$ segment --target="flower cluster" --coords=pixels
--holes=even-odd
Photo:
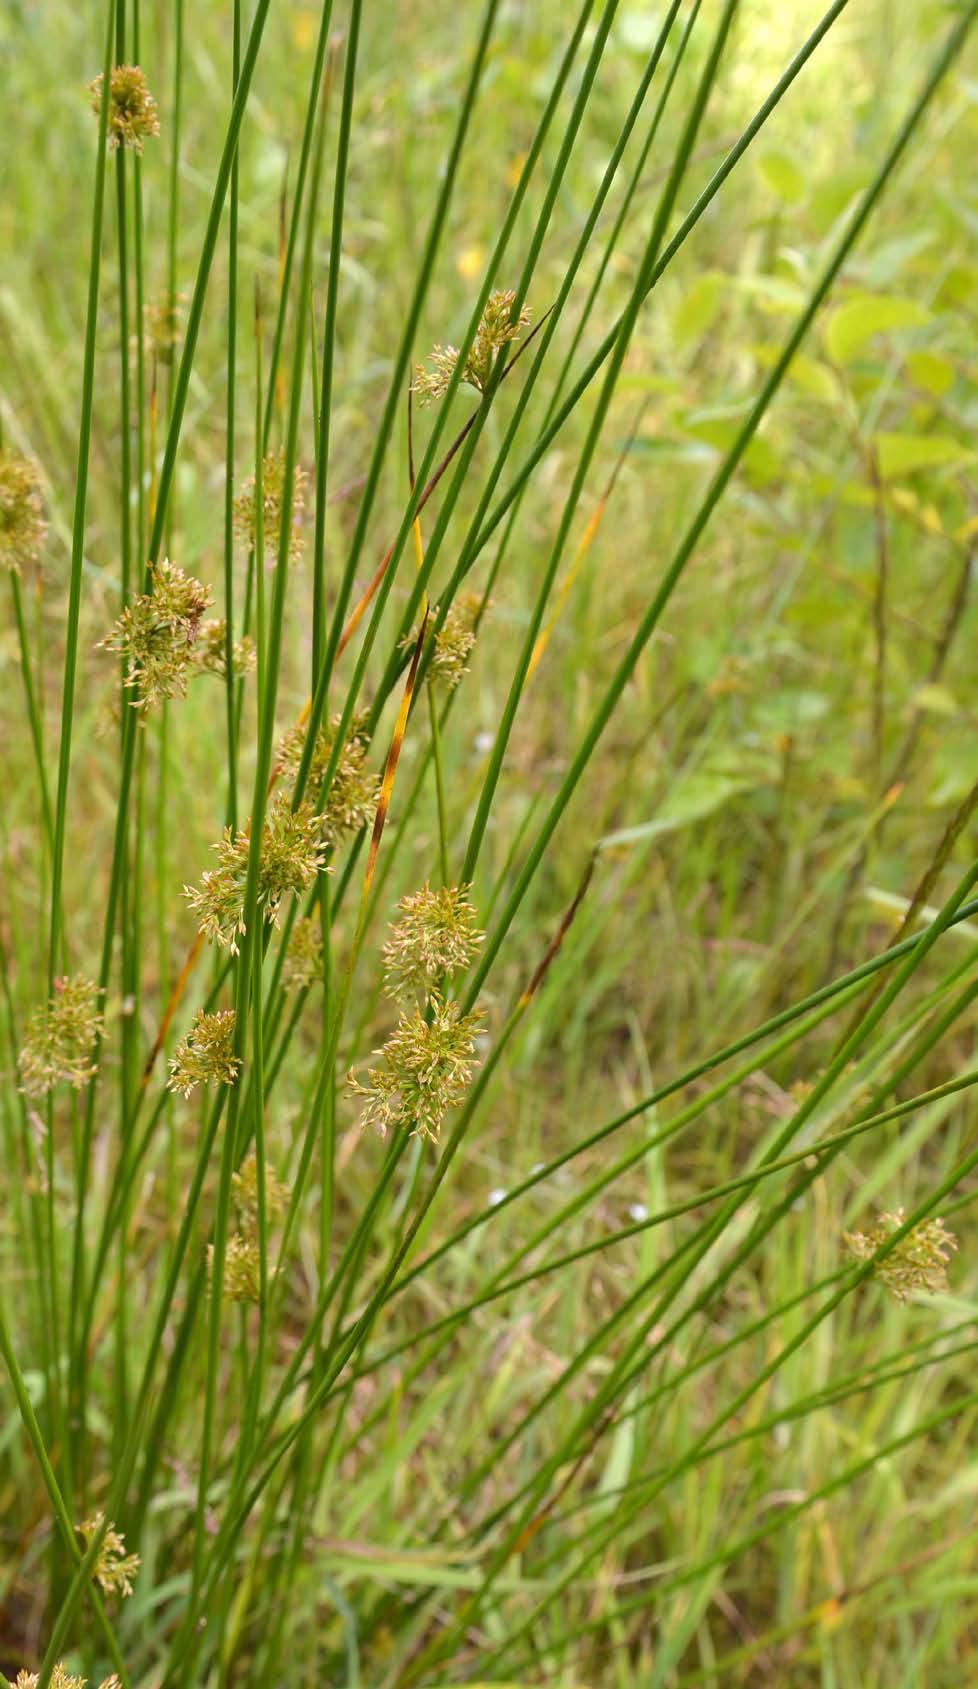
[[[282,980],[283,988],[288,991],[308,988],[323,978],[324,966],[324,954],[320,922],[316,916],[298,918],[294,925],[283,965]]]
[[[897,1301],[906,1302],[917,1292],[938,1294],[947,1290],[947,1263],[957,1247],[957,1239],[938,1216],[922,1222],[907,1233],[885,1258],[874,1264],[874,1274]],[[857,1232],[844,1234],[844,1240],[851,1254],[859,1261],[869,1261],[905,1221],[904,1209],[900,1208],[894,1213],[884,1213],[868,1233]]]
[[[324,866],[323,820],[306,802],[293,812],[287,796],[281,793],[273,799],[265,819],[258,873],[258,904],[265,917],[278,924],[281,905],[287,897],[303,893]],[[199,919],[199,930],[208,938],[237,953],[237,940],[245,931],[245,901],[250,839],[249,828],[236,832],[228,827],[216,847],[218,868],[205,871],[198,887],[184,886],[184,893]]]
[[[196,647],[205,611],[211,601],[210,590],[165,559],[151,569],[151,591],[136,597],[120,616],[109,635],[100,643],[104,648],[121,653],[126,662],[126,684],[137,692],[133,705],[144,711],[161,700],[185,695],[188,679],[196,667]]]
[[[147,302],[144,306],[144,327],[149,346],[160,364],[170,364],[179,339],[180,327],[180,307],[183,300],[182,294],[172,299],[167,295],[158,300]]]
[[[69,1672],[67,1668],[61,1661],[54,1666],[50,1679],[50,1689],[86,1689],[87,1679]],[[18,1674],[14,1684],[14,1689],[37,1689],[40,1680],[39,1673],[22,1670]],[[115,1673],[100,1683],[99,1689],[121,1689],[120,1680]]]
[[[511,318],[516,295],[512,289],[494,291],[487,300],[474,340],[461,368],[460,381],[469,384],[482,394],[486,391],[490,383],[497,355],[504,346],[516,340],[531,320],[526,306],[521,307],[515,321]],[[444,397],[459,362],[460,351],[453,346],[436,345],[429,357],[430,371],[422,365],[416,366],[412,389],[422,405]]]
[[[276,556],[279,543],[285,475],[285,452],[281,450],[276,453],[267,453],[262,462],[263,545],[266,556]],[[245,482],[241,493],[234,502],[234,523],[240,538],[249,549],[254,547],[256,540],[256,498],[255,477],[250,477]],[[294,471],[289,549],[290,558],[294,561],[300,556],[302,544],[301,521],[305,502],[306,472],[296,463]]]
[[[47,529],[43,513],[40,473],[35,461],[0,447],[0,565],[18,573],[27,565],[38,563]]]
[[[116,65],[111,70],[109,87],[110,93],[107,126],[109,150],[125,147],[142,154],[144,137],[157,137],[160,132],[156,103],[150,92],[143,72],[138,66]],[[92,108],[97,115],[101,112],[103,77],[101,73],[90,85]]]
[[[475,910],[468,898],[468,887],[447,887],[433,891],[427,883],[419,892],[403,897],[398,904],[402,919],[392,927],[390,937],[383,951],[386,986],[389,995],[396,997],[419,988],[425,995],[445,978],[466,969],[473,959],[484,935],[477,927]]]
[[[467,660],[476,643],[475,622],[483,607],[482,596],[477,593],[462,593],[450,606],[441,629],[436,635],[430,663],[430,674],[433,681],[440,684],[448,691],[453,691],[467,671]]]
[[[195,653],[195,660],[199,668],[225,678],[227,673],[226,629],[227,625],[225,619],[209,619],[203,623]],[[241,677],[253,670],[256,662],[256,652],[254,640],[246,634],[242,639],[231,642],[231,669],[234,677]]]
[[[225,1295],[231,1300],[257,1303],[260,1299],[261,1268],[258,1224],[259,1182],[257,1156],[252,1151],[232,1178],[233,1193],[240,1220],[240,1228],[228,1238],[224,1258],[223,1287]],[[289,1193],[288,1188],[266,1169],[264,1188],[266,1220],[279,1219],[287,1208]],[[208,1246],[208,1268],[213,1272],[213,1246]]]
[[[323,805],[322,822],[322,841],[329,847],[336,847],[345,836],[357,832],[372,821],[379,801],[380,789],[376,778],[366,765],[368,746],[360,731],[362,724],[355,721],[343,746]],[[318,733],[310,765],[308,787],[318,798],[332,753],[340,718],[337,716]],[[298,770],[305,742],[305,729],[300,725],[286,732],[279,747],[278,760],[283,772],[292,776]]]
[[[257,1156],[253,1150],[245,1158],[237,1172],[232,1175],[232,1186],[234,1199],[242,1220],[242,1230],[247,1234],[253,1234],[257,1230],[259,1181]],[[266,1168],[264,1184],[266,1218],[275,1219],[285,1213],[289,1198],[289,1188]]]
[[[98,1006],[101,993],[97,985],[83,976],[56,978],[53,994],[47,1005],[34,1012],[24,1044],[19,1054],[19,1067],[24,1093],[35,1096],[43,1095],[58,1083],[67,1083],[77,1089],[86,1084],[97,1069],[91,1060],[92,1047],[103,1026],[103,1016]]]
[[[361,1124],[379,1129],[382,1135],[399,1126],[436,1141],[444,1115],[463,1100],[476,1063],[476,1037],[481,1019],[481,1009],[464,1015],[456,1002],[445,1002],[438,993],[432,993],[425,1012],[418,1008],[401,1013],[396,1027],[380,1051],[382,1067],[368,1069],[366,1086],[351,1072],[348,1082],[353,1093],[365,1099]]]
[[[104,1593],[109,1594],[118,1592],[123,1598],[132,1594],[132,1580],[138,1571],[141,1562],[138,1554],[126,1554],[123,1536],[110,1524],[105,1531],[96,1558],[92,1575]],[[91,1541],[103,1524],[104,1515],[100,1512],[77,1527],[87,1550]]]
[[[258,1303],[260,1299],[260,1255],[257,1240],[237,1233],[227,1239],[224,1260],[223,1285],[224,1293],[230,1300]],[[213,1272],[214,1245],[209,1245],[207,1254],[209,1271]]]
[[[201,1010],[196,1015],[191,1029],[178,1044],[170,1063],[169,1088],[188,1098],[199,1083],[234,1084],[241,1066],[241,1060],[234,1054],[235,1016],[234,1010],[221,1010],[211,1013]]]

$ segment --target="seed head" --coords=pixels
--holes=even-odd
[[[158,362],[167,365],[172,363],[174,351],[178,343],[180,330],[180,309],[184,296],[178,295],[172,299],[166,295],[157,300],[148,302],[144,306],[144,324],[147,341]]]
[[[235,1202],[241,1216],[242,1232],[246,1237],[257,1236],[259,1178],[256,1153],[252,1151],[246,1157],[238,1171],[232,1175],[232,1184]],[[277,1218],[285,1213],[289,1199],[289,1188],[265,1167],[265,1205],[266,1215],[269,1220]]]
[[[265,454],[262,464],[263,542],[266,556],[276,555],[278,550],[285,474],[285,452]],[[234,524],[241,540],[249,549],[255,546],[256,529],[255,477],[250,477],[244,483],[242,491],[234,503]],[[290,560],[296,561],[301,554],[302,544],[301,522],[305,501],[304,496],[307,479],[305,471],[296,463],[294,472],[289,549]]]
[[[403,916],[391,929],[391,935],[383,950],[386,987],[389,995],[397,997],[418,987],[425,994],[445,976],[451,976],[469,966],[484,936],[476,925],[476,912],[467,895],[468,887],[447,887],[433,891],[427,883],[418,893],[403,897],[397,905]]]
[[[282,902],[305,891],[324,865],[325,851],[322,836],[322,820],[306,802],[293,812],[286,794],[280,793],[273,799],[265,819],[258,877],[258,904],[266,918],[278,924]],[[199,918],[199,931],[236,954],[238,937],[245,932],[245,902],[250,836],[248,828],[235,834],[229,827],[216,847],[219,867],[204,872],[199,887],[184,887],[184,893]]]
[[[324,978],[324,955],[320,921],[314,916],[300,918],[295,922],[284,961],[282,979],[285,991],[308,988]]]
[[[530,321],[530,311],[522,305],[515,321],[510,320],[516,292],[509,289],[492,292],[487,300],[476,334],[461,371],[460,380],[483,394],[490,384],[497,355],[502,347],[516,340]],[[422,365],[417,365],[412,390],[418,396],[420,405],[442,398],[447,391],[460,357],[457,347],[436,344],[428,360],[430,371]]]
[[[231,1300],[257,1303],[260,1299],[260,1257],[258,1243],[254,1238],[235,1233],[228,1238],[225,1252],[223,1282],[224,1294]],[[208,1269],[213,1273],[213,1245],[208,1247]]]
[[[938,1216],[922,1222],[907,1233],[885,1258],[874,1264],[874,1274],[898,1302],[908,1301],[914,1293],[939,1294],[948,1289],[946,1267],[951,1255],[958,1247],[956,1238]],[[900,1208],[893,1213],[884,1213],[869,1233],[844,1233],[844,1240],[851,1254],[859,1261],[868,1261],[905,1221],[904,1209]]]
[[[381,792],[376,777],[366,766],[368,746],[357,730],[359,725],[355,722],[341,751],[323,806],[322,835],[325,845],[334,848],[347,836],[358,831],[373,820]],[[318,797],[332,753],[340,717],[318,733],[309,771],[308,789]],[[298,770],[305,742],[305,730],[300,726],[290,730],[283,738],[279,750],[279,762],[284,772],[293,775]]]
[[[435,639],[430,665],[431,678],[450,692],[457,686],[467,670],[467,660],[476,642],[475,621],[483,605],[482,596],[476,593],[463,593],[451,604],[442,627]]]
[[[109,635],[100,643],[103,648],[120,653],[127,661],[126,684],[135,691],[134,706],[144,712],[163,699],[185,695],[189,676],[194,672],[197,643],[205,610],[211,602],[211,590],[165,559],[151,568],[152,590],[135,598],[119,617]]]
[[[475,1065],[475,1039],[481,1017],[479,1008],[463,1016],[456,1002],[446,1002],[437,994],[432,994],[426,1014],[419,1009],[401,1013],[397,1025],[380,1052],[382,1067],[369,1069],[365,1086],[351,1073],[348,1082],[353,1092],[365,1099],[361,1122],[366,1127],[376,1127],[384,1136],[390,1128],[403,1127],[436,1141],[444,1115],[463,1100]]]
[[[227,674],[226,653],[226,621],[222,619],[208,619],[201,627],[199,640],[195,653],[195,660],[200,668],[226,679]],[[231,652],[231,662],[232,672],[235,677],[241,677],[253,670],[257,661],[254,640],[246,634],[241,640],[232,641]]]
[[[0,565],[18,574],[25,566],[39,563],[47,528],[43,513],[40,473],[35,461],[0,447]]]
[[[235,1083],[242,1063],[234,1053],[235,1015],[234,1010],[221,1010],[209,1013],[201,1010],[196,1015],[191,1029],[178,1044],[170,1063],[168,1088],[189,1098],[198,1083],[217,1083],[230,1085]]]
[[[106,1530],[97,1555],[92,1575],[105,1594],[117,1592],[124,1598],[132,1594],[132,1581],[140,1566],[140,1557],[136,1554],[126,1555],[124,1537],[110,1524]],[[77,1528],[87,1548],[102,1524],[104,1515],[100,1511]]]
[[[83,1087],[97,1070],[90,1057],[92,1047],[103,1026],[103,1016],[98,1007],[101,989],[93,982],[80,975],[55,979],[53,994],[47,1005],[34,1011],[24,1045],[19,1054],[19,1064],[23,1090],[29,1096],[45,1095],[56,1083],[67,1083],[76,1089]]]
[[[157,137],[160,132],[156,103],[149,90],[144,74],[139,66],[115,65],[110,74],[110,99],[107,123],[109,151],[124,147],[142,154],[144,137]],[[101,110],[103,78],[101,72],[90,85],[93,111],[99,116]]]
[[[70,1673],[62,1661],[54,1666],[50,1679],[51,1689],[86,1689],[87,1678]],[[40,1679],[38,1673],[21,1670],[14,1683],[14,1689],[37,1689]],[[103,1680],[98,1689],[121,1689],[120,1681],[115,1673]]]

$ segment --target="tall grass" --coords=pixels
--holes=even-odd
[[[845,0],[816,17],[788,7],[759,67],[752,5],[675,0],[654,21],[609,0],[560,9],[422,6],[404,63],[385,58],[387,19],[359,3],[189,9],[110,0],[69,30],[75,87],[102,72],[77,174],[91,214],[86,303],[60,346],[65,388],[31,384],[30,302],[7,290],[0,558],[12,565],[7,738],[13,807],[3,830],[4,1205],[0,1348],[11,1391],[0,1437],[6,1544],[0,1599],[0,1683],[319,1684],[834,1682],[947,1682],[969,1655],[972,1305],[945,1277],[976,1187],[971,1105],[978,867],[969,852],[974,768],[902,836],[902,926],[852,924],[869,864],[885,879],[885,829],[919,763],[923,712],[953,713],[945,668],[967,608],[966,382],[932,331],[951,259],[926,305],[883,286],[840,294],[891,195],[954,137],[970,84],[959,73],[978,5],[924,17],[907,34],[929,48],[913,88],[879,73],[859,180],[821,181],[813,74],[867,50]],[[835,736],[866,732],[859,809],[817,811],[795,768],[812,692],[785,685],[777,777],[750,775],[758,735],[736,728],[737,677],[704,693],[690,677],[724,622],[749,643],[759,600],[722,551],[769,553],[800,515],[810,528],[757,624],[770,632],[827,531],[868,560],[867,617],[842,618]],[[890,718],[906,537],[953,550],[960,574],[907,710]],[[723,413],[689,408],[690,456],[659,472],[674,359],[689,387],[722,301],[750,384]],[[719,227],[735,248],[775,242],[764,334],[701,248]],[[804,258],[797,166],[767,143],[769,128],[813,156],[809,187],[836,196]],[[759,235],[728,202],[759,156],[781,208]],[[879,331],[907,331],[913,381],[849,361]],[[796,483],[772,431],[802,383]],[[32,63],[31,17],[12,11],[4,42],[14,64]],[[684,478],[658,521],[641,493]],[[689,674],[668,656],[668,638],[693,641]],[[521,54],[544,67],[520,106]],[[373,163],[416,144],[421,167]],[[953,1588],[961,1620],[934,1616]]]

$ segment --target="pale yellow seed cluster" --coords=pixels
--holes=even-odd
[[[283,989],[291,991],[309,988],[324,978],[324,952],[320,921],[317,915],[299,918],[294,924],[283,965],[282,977]]]
[[[26,566],[39,564],[48,525],[44,519],[40,475],[37,465],[33,460],[0,447],[0,566],[19,574]]]
[[[278,552],[283,506],[286,454],[281,450],[267,455],[262,460],[262,528],[263,548],[266,558],[273,558]],[[241,492],[234,502],[234,525],[241,541],[250,549],[256,545],[256,484],[253,476],[245,480]],[[302,547],[302,518],[305,504],[306,472],[296,463],[294,470],[288,547],[290,559],[295,562],[300,556]]]
[[[874,1265],[873,1273],[898,1302],[908,1301],[915,1293],[938,1294],[948,1290],[947,1267],[951,1255],[958,1247],[956,1238],[938,1216],[922,1222],[907,1233],[886,1256]],[[843,1234],[848,1251],[859,1261],[869,1261],[906,1220],[904,1210],[900,1208],[893,1213],[884,1213],[868,1233],[857,1232]]]
[[[142,154],[144,138],[159,136],[160,130],[156,105],[140,66],[115,65],[110,72],[110,97],[107,121],[107,143],[110,151],[122,147]],[[90,85],[92,108],[97,115],[101,112],[103,77],[101,73]]]
[[[111,1523],[106,1530],[98,1551],[92,1575],[104,1593],[109,1594],[117,1593],[124,1598],[132,1594],[133,1581],[141,1562],[138,1554],[126,1554],[124,1537]],[[103,1522],[104,1515],[100,1511],[77,1527],[87,1549]]]
[[[447,1002],[433,992],[424,1011],[418,1008],[403,1013],[379,1054],[382,1065],[368,1070],[366,1085],[351,1072],[348,1079],[351,1092],[365,1100],[361,1118],[362,1126],[375,1128],[383,1135],[394,1128],[403,1128],[436,1141],[445,1115],[463,1100],[476,1064],[476,1039],[482,1016],[480,1008],[463,1015],[457,1002]]]
[[[477,926],[476,912],[468,897],[468,888],[464,886],[433,889],[426,883],[419,892],[404,896],[397,905],[402,917],[392,928],[383,952],[385,983],[388,994],[395,997],[417,990],[424,994],[447,978],[465,970],[473,960],[484,936]]]
[[[257,1156],[252,1150],[232,1178],[232,1190],[239,1218],[239,1229],[228,1238],[225,1251],[223,1281],[224,1294],[231,1300],[257,1303],[260,1299],[259,1182]],[[288,1206],[289,1189],[266,1168],[264,1189],[266,1224],[270,1224],[283,1216]],[[213,1272],[213,1246],[208,1247],[208,1269]]]
[[[242,1063],[234,1054],[235,1016],[234,1010],[221,1010],[210,1013],[200,1010],[196,1015],[191,1029],[178,1044],[170,1063],[169,1088],[189,1098],[198,1084],[220,1083],[229,1085],[235,1083]]]
[[[376,776],[366,765],[368,746],[361,734],[362,723],[355,720],[339,754],[336,767],[323,803],[322,832],[324,843],[334,849],[345,838],[372,822],[379,802],[380,788]],[[307,788],[317,801],[332,754],[340,719],[337,715],[328,727],[320,729],[311,757]],[[305,729],[300,725],[284,735],[279,747],[278,760],[283,773],[294,776],[299,767],[305,743]]]
[[[98,1007],[101,992],[95,983],[80,975],[55,979],[53,995],[46,1006],[34,1011],[19,1059],[22,1088],[28,1096],[45,1095],[55,1084],[66,1083],[77,1089],[85,1085],[97,1070],[91,1058],[92,1047],[103,1026],[103,1016]]]
[[[209,619],[201,626],[199,642],[196,652],[196,662],[202,670],[213,673],[224,679],[227,675],[227,647],[226,642],[227,624],[224,619]],[[233,677],[240,678],[254,670],[256,663],[256,650],[254,641],[248,634],[241,639],[231,641],[231,669]]]
[[[512,289],[494,291],[487,300],[473,343],[464,361],[459,379],[482,393],[488,389],[499,353],[503,347],[517,340],[530,321],[530,314],[526,306],[521,306],[514,321],[512,314],[516,296]],[[412,389],[422,405],[445,396],[459,361],[460,351],[454,346],[436,344],[427,361],[430,369],[421,364],[416,366]]]
[[[88,1679],[71,1673],[63,1663],[59,1662],[54,1666],[50,1679],[50,1689],[86,1689]],[[37,1689],[40,1679],[39,1674],[22,1669],[18,1673],[14,1683],[14,1689]],[[122,1689],[117,1674],[113,1674],[99,1685],[99,1689]]]
[[[488,608],[478,593],[463,593],[454,601],[447,612],[441,629],[436,635],[430,663],[430,673],[433,681],[440,684],[448,691],[453,691],[467,671],[467,661],[476,643],[475,620]]]
[[[123,656],[126,664],[125,683],[135,694],[133,706],[144,712],[166,699],[185,696],[189,678],[198,668],[197,644],[202,631],[204,613],[212,601],[210,589],[165,559],[152,567],[150,592],[139,595],[126,607],[100,646]]]
[[[294,812],[286,793],[279,792],[271,802],[264,823],[258,874],[257,906],[265,918],[278,925],[283,902],[308,890],[325,864],[323,818],[305,801]],[[249,827],[235,833],[228,827],[216,847],[218,867],[204,872],[198,887],[184,886],[184,894],[197,917],[200,933],[237,954],[239,937],[246,932],[245,907],[250,840]]]

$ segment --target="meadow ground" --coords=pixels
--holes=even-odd
[[[88,88],[104,59],[106,4],[10,0],[0,8],[0,569],[26,508],[9,464],[38,463],[47,534],[0,585],[0,1133],[0,1348],[0,1675],[53,1666],[149,1685],[508,1685],[941,1689],[978,1679],[974,1056],[978,952],[974,637],[978,64],[972,6],[841,0],[832,25],[713,198],[710,181],[823,15],[806,0],[663,6],[427,0],[266,6],[234,174],[206,267],[208,220],[227,145],[236,7],[157,0],[119,5],[109,62],[140,62],[157,103],[159,134],[107,156],[97,307],[89,255],[100,133]],[[529,317],[479,379],[412,409],[419,490],[470,417],[476,423],[411,531],[408,368],[473,335],[489,288],[524,291]],[[225,825],[246,830],[325,664],[322,721],[348,713],[311,765],[322,834],[285,837],[286,809],[214,855]],[[420,965],[400,898],[465,882],[482,942],[467,949],[465,913],[447,918],[463,966]],[[238,1011],[223,1083],[182,1096],[165,1077],[199,1010]],[[102,1508],[141,1562],[126,1598],[106,1575],[101,1615],[74,1526]],[[211,590],[211,615],[258,642],[256,669],[182,604],[168,622],[146,560],[164,557]],[[43,1005],[63,975],[96,981],[73,1075],[53,1057]],[[125,683],[130,634],[99,644],[147,589],[138,681]],[[182,987],[173,986],[217,893],[228,900]],[[395,535],[396,555],[348,638],[341,637]],[[933,88],[890,172],[886,158],[936,65]],[[367,1075],[402,1013],[386,1089]],[[662,56],[618,161],[628,111],[660,45]],[[778,361],[812,303],[819,308],[786,369]],[[391,922],[407,985],[392,1003]],[[383,833],[374,818],[384,771],[394,780]],[[461,1040],[450,1003],[483,1014]],[[282,885],[261,878],[277,847]]]

